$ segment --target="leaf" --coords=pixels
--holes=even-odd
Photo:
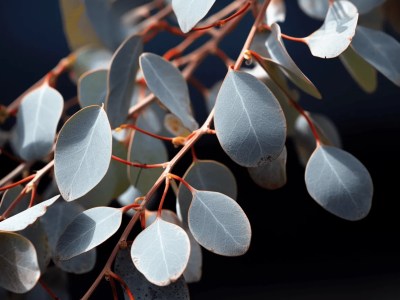
[[[187,33],[204,17],[205,17],[215,2],[215,0],[203,0],[199,1],[193,0],[172,0],[172,7],[178,21],[178,23],[183,33]]]
[[[165,221],[176,225],[181,226],[181,222],[176,214],[176,213],[171,210],[167,209],[162,209],[161,212],[161,219]],[[147,209],[145,209],[145,217],[146,225],[144,226],[148,227],[157,220],[157,217],[158,211],[151,211]]]
[[[227,73],[216,99],[214,121],[217,137],[222,147],[231,159],[241,166],[252,167],[259,166],[267,162],[276,158],[282,150],[286,139],[286,121],[281,108],[275,97],[263,83],[253,76],[245,72],[232,70]]]
[[[190,228],[184,228],[189,238],[190,242],[190,254],[188,263],[183,274],[183,278],[184,277],[186,282],[189,283],[199,282],[201,280],[202,274],[202,263],[203,259],[202,254],[202,250],[199,244],[193,236],[189,229]]]
[[[94,105],[101,105],[105,103],[106,99],[108,70],[106,69],[96,69],[85,73],[79,78],[78,83],[78,99],[82,108],[87,106]]]
[[[303,39],[305,43],[309,46],[312,55],[327,59],[337,57],[344,51],[345,51],[350,44],[355,32],[359,15],[355,6],[351,2],[343,0],[333,2],[329,9],[323,24],[318,30]]]
[[[176,116],[180,119],[186,128],[192,131],[198,128],[198,124],[192,115],[191,106],[188,87],[186,82],[179,70],[171,63],[159,55],[147,52],[141,55],[139,61],[144,77],[148,87],[161,102]]]
[[[250,246],[251,236],[251,227],[248,219],[241,207],[231,198],[223,194],[216,192],[195,190],[193,193],[193,199],[189,211],[188,221],[190,230],[197,242],[208,250],[214,253],[226,256],[237,256],[245,254]]]
[[[341,61],[349,73],[352,77],[362,89],[366,92],[371,93],[375,91],[377,87],[377,73],[375,69],[361,57],[353,50],[352,46],[349,46],[343,53],[339,55]]]
[[[375,30],[360,26],[357,26],[356,34],[352,42],[352,46],[355,52],[359,55],[386,77],[396,85],[400,87],[400,61],[398,53],[400,52],[400,43],[392,37],[385,33],[384,32]]]
[[[271,26],[274,23],[280,22],[284,22],[286,17],[286,8],[284,0],[271,0],[271,1],[266,11],[266,21],[267,25]]]
[[[294,144],[300,163],[305,167],[309,158],[314,151],[316,146],[315,138],[305,118],[301,115],[299,115],[296,120],[295,125],[293,139]],[[338,148],[342,147],[342,143],[341,139],[340,134],[335,124],[326,116],[322,114],[316,113],[309,113],[308,115],[313,122],[316,128],[320,138],[323,144],[339,147]]]
[[[7,232],[0,232],[0,268],[1,272],[0,279],[0,286],[10,291],[18,294],[27,292],[33,288],[39,280],[40,274],[35,248],[29,240],[19,234]]]
[[[72,201],[86,194],[98,184],[105,175],[109,167],[112,151],[112,137],[110,125],[108,121],[107,116],[103,108],[97,105],[93,105],[82,109],[75,113],[63,126],[60,131],[56,145],[55,152],[55,162],[54,169],[56,182],[62,196],[66,201]]]
[[[123,42],[114,53],[111,63],[108,80],[108,91],[106,105],[106,109],[110,122],[112,128],[117,127],[126,122],[126,119],[134,92],[136,76],[139,66],[139,56],[143,50],[143,46],[142,37],[139,35],[132,35],[123,41]]]
[[[313,83],[305,76],[292,59],[288,53],[284,45],[281,36],[281,32],[279,24],[271,24],[271,33],[265,43],[265,45],[271,55],[271,59],[265,58],[260,62],[267,72],[276,82],[283,90],[287,90],[280,84],[280,80],[277,76],[272,68],[276,66],[285,74],[288,79],[292,81],[295,85],[305,92],[319,99],[323,98],[320,93]]]
[[[81,0],[59,0],[60,11],[63,23],[63,30],[68,43],[69,49],[73,51],[87,45],[100,45],[101,44],[95,33],[91,24],[85,13],[85,8]]]
[[[77,84],[81,76],[88,71],[92,71],[100,69],[109,69],[110,63],[112,57],[112,53],[107,49],[97,46],[90,45],[80,48],[73,53],[75,58],[71,67],[70,75],[71,81]]]
[[[112,8],[111,3],[107,0],[83,0],[85,8],[86,14],[94,30],[99,38],[106,47],[112,51],[114,51],[120,44],[124,40],[128,33],[127,29],[124,25],[119,17]]]
[[[383,4],[386,0],[350,0],[357,8],[359,14],[364,14],[369,12],[373,9]]]
[[[131,257],[135,266],[150,282],[159,286],[165,286],[179,279],[185,269],[188,262],[190,251],[190,241],[185,231],[178,226],[158,218],[155,222],[145,229],[137,236],[133,242],[131,250]],[[149,248],[153,251],[148,251]]]
[[[287,155],[287,150],[285,146],[283,150],[279,157],[265,165],[258,167],[252,168],[248,168],[249,175],[256,184],[263,188],[271,190],[279,189],[285,185],[287,181],[286,169]]]
[[[130,183],[128,178],[128,174],[126,169],[126,165],[112,159],[110,162],[110,165],[105,175],[99,183],[89,192],[78,199],[75,200],[80,203],[85,209],[92,208],[98,206],[108,206],[113,199],[117,197],[129,187]],[[127,158],[127,149],[126,145],[122,142],[120,142],[113,138],[112,147],[112,151],[114,155],[123,159]]]
[[[151,300],[155,299],[160,300],[190,300],[190,295],[188,287],[182,276],[180,278],[166,286],[161,286],[155,285],[150,282],[135,268],[130,255],[130,249],[129,249],[119,251],[116,257],[114,265],[114,272],[120,276],[125,281],[136,300]],[[125,300],[129,299],[125,292]]]
[[[27,161],[32,161],[41,159],[51,152],[55,137],[58,123],[60,119],[63,108],[64,101],[62,95],[55,89],[47,85],[43,85],[38,88],[30,92],[24,96],[18,110],[16,124],[16,129],[17,139],[14,148],[20,157]]]
[[[12,188],[5,191],[2,197],[0,204],[0,215],[2,215],[23,190],[23,188],[19,185],[17,186]],[[18,203],[13,209],[8,217],[10,218],[10,217],[19,213],[25,210],[29,205],[30,200],[30,196],[29,194],[25,194],[19,201]]]
[[[328,11],[329,7],[329,1],[327,0],[298,0],[298,4],[300,8],[304,13],[310,17],[317,19],[322,20],[324,19]]]
[[[55,250],[59,238],[69,223],[79,214],[84,211],[84,208],[76,202],[58,201],[48,209],[48,213],[43,216],[40,221],[43,225],[43,227],[47,234],[48,242],[52,255],[53,261],[57,267],[66,272],[77,274],[82,274],[90,271],[94,268],[96,261],[96,248],[67,260],[60,261],[56,256]]]
[[[351,154],[339,148],[331,146],[319,146],[314,152],[308,161],[305,172],[305,181],[308,192],[314,200],[326,210],[340,218],[351,221],[356,221],[365,218],[371,209],[373,193],[373,184],[369,172],[361,162]]]
[[[138,197],[142,196],[142,194],[138,189],[131,185],[127,188],[127,190],[122,193],[117,199],[118,203],[122,206],[126,206],[132,204],[134,200]],[[124,212],[130,216],[133,216],[136,211],[132,209],[129,210]]]
[[[120,227],[122,219],[122,212],[120,209],[109,207],[97,207],[85,211],[79,214],[66,228],[60,237],[57,243],[55,252],[58,259],[63,260],[67,260],[80,254],[90,250],[101,244],[113,235]]]
[[[168,153],[165,145],[163,141],[156,139],[152,137],[136,131],[131,141],[130,148],[128,151],[128,161],[144,164],[153,164],[168,162]],[[145,195],[164,170],[161,168],[149,168],[149,169],[133,167],[129,167],[129,177],[131,184],[141,191]]]
[[[47,235],[42,225],[38,219],[30,226],[29,226],[19,233],[33,243],[36,252],[38,261],[39,268],[42,274],[45,272],[50,262],[51,258],[51,251],[49,247]]]
[[[228,167],[216,161],[210,160],[195,160],[188,168],[182,178],[190,184],[190,185],[199,190],[208,190],[222,193],[234,199],[237,197],[237,185],[235,177]],[[177,213],[180,219],[187,227],[188,217],[188,211],[193,197],[191,192],[184,186],[180,183],[177,198]]]
[[[24,229],[28,226],[32,224],[40,217],[46,213],[48,207],[52,205],[59,197],[58,195],[48,200],[44,201],[29,208],[15,215],[0,222],[0,230],[7,231],[19,231]]]

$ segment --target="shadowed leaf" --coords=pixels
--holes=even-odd
[[[89,71],[85,73],[79,78],[78,83],[78,99],[82,108],[87,106],[94,105],[100,105],[100,106],[106,102],[107,84],[108,69],[96,69],[98,70]]]

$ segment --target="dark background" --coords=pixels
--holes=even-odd
[[[227,165],[236,176],[239,190],[238,202],[246,213],[251,223],[253,233],[251,247],[244,256],[233,258],[222,257],[203,250],[203,276],[201,282],[188,285],[193,299],[400,299],[400,221],[398,184],[400,163],[399,154],[400,120],[400,88],[379,74],[377,91],[372,94],[365,94],[348,74],[338,59],[324,60],[312,57],[306,45],[285,41],[288,50],[297,64],[319,89],[325,99],[320,101],[303,94],[300,103],[305,109],[322,113],[330,117],[340,132],[344,149],[358,158],[370,172],[374,183],[374,198],[371,212],[365,219],[355,222],[344,221],[325,211],[313,201],[306,191],[304,181],[304,170],[298,162],[292,143],[288,141],[287,185],[283,188],[273,191],[264,190],[256,186],[249,178],[245,169],[236,165],[222,152],[214,136],[202,140],[195,147],[199,158],[218,160]],[[7,104],[17,97],[58,63],[69,51],[62,29],[61,17],[57,1],[52,0],[32,1],[0,1],[0,62],[1,104]],[[310,19],[300,12],[295,1],[287,1],[287,21],[281,25],[283,32],[295,36],[305,36],[318,28],[321,23]],[[99,263],[94,271],[84,275],[70,275],[71,289],[74,299],[81,297],[93,281],[109,254],[115,242],[114,238],[99,247]],[[237,57],[251,24],[251,18],[245,18],[235,38],[228,37],[221,45],[233,59]],[[210,58],[195,74],[209,86],[225,75],[226,70]],[[93,294],[93,299],[111,299],[109,284],[104,284]],[[169,44],[152,42],[147,50],[162,54]],[[73,86],[61,81],[60,89],[67,94],[74,94]],[[175,171],[182,172],[190,161],[183,160]],[[3,177],[9,167],[2,158],[1,172]],[[385,30],[400,41],[399,35],[386,25]],[[203,121],[204,108],[199,106],[198,120]],[[215,9],[227,2],[218,0]]]

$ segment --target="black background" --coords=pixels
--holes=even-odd
[[[192,299],[392,299],[400,299],[400,247],[398,241],[400,233],[399,186],[400,88],[379,74],[377,92],[367,95],[355,84],[338,59],[324,60],[312,57],[306,45],[285,41],[288,50],[298,65],[320,90],[324,99],[319,101],[303,94],[300,103],[305,109],[326,114],[335,123],[341,135],[344,149],[358,158],[368,168],[374,183],[374,198],[371,212],[365,219],[355,222],[344,221],[325,211],[313,201],[306,191],[304,181],[304,170],[298,162],[292,143],[288,139],[288,182],[284,188],[273,191],[266,191],[256,186],[249,178],[246,170],[234,164],[220,148],[215,137],[204,138],[195,146],[199,158],[218,160],[228,166],[236,176],[239,192],[238,201],[248,216],[253,230],[251,247],[244,256],[233,258],[222,257],[204,250],[203,275],[201,282],[189,285]],[[69,51],[62,29],[61,17],[56,0],[30,1],[0,1],[0,77],[1,89],[0,100],[2,104],[9,103],[56,65]],[[318,28],[321,23],[310,19],[300,12],[295,1],[287,1],[287,21],[281,25],[283,32],[295,36],[305,36]],[[94,271],[84,275],[71,275],[70,280],[73,299],[81,297],[93,281],[109,254],[119,234],[99,247],[99,261]],[[233,59],[237,57],[251,24],[251,18],[245,18],[234,39],[231,34],[221,45]],[[195,73],[208,86],[224,76],[226,71],[218,61],[210,59]],[[149,43],[146,50],[162,54],[170,46],[168,40]],[[111,291],[107,283],[99,286],[92,299],[111,299]],[[67,97],[75,92],[71,83],[60,81],[60,88]],[[190,161],[187,157],[175,168],[178,174],[184,171]],[[2,177],[11,167],[2,157],[1,162]],[[199,104],[198,116],[199,122],[204,121],[204,107]],[[398,40],[399,36],[387,25],[384,29]],[[230,1],[217,1],[216,9]],[[197,96],[193,91],[194,102]]]

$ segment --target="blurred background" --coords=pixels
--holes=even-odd
[[[246,213],[252,226],[253,235],[250,249],[243,257],[227,258],[203,251],[203,276],[201,282],[188,285],[192,299],[366,299],[392,300],[400,299],[400,199],[399,194],[400,88],[378,73],[378,88],[374,93],[368,94],[362,91],[346,71],[339,59],[324,60],[312,56],[306,45],[285,41],[286,46],[293,59],[322,93],[323,101],[301,94],[300,103],[308,111],[323,113],[334,122],[342,138],[343,148],[359,159],[369,171],[374,183],[374,197],[370,214],[361,221],[351,222],[340,219],[323,210],[307,193],[304,181],[304,169],[299,162],[292,142],[288,140],[287,184],[281,189],[270,191],[261,188],[252,182],[245,169],[233,163],[220,148],[215,136],[200,141],[196,148],[199,158],[218,160],[230,168],[235,175],[238,183],[238,202]],[[57,0],[30,1],[0,1],[0,62],[1,104],[10,103],[57,64],[59,60],[70,53],[63,31],[61,15]],[[309,18],[300,11],[296,1],[287,1],[287,20],[281,24],[282,32],[294,36],[306,36],[318,28],[322,22]],[[109,254],[115,238],[99,247],[99,262],[95,270],[87,274],[70,276],[71,290],[74,299],[81,297],[93,281]],[[253,20],[246,17],[237,29],[235,37],[228,36],[221,46],[232,59],[236,59]],[[225,75],[225,69],[210,59],[196,72],[196,76],[210,86]],[[110,299],[112,294],[106,282],[93,294],[93,299]],[[65,95],[73,96],[76,91],[74,85],[62,80],[59,87]],[[160,41],[148,45],[147,51],[162,53],[167,44]],[[389,23],[385,23],[385,31],[400,41],[400,36]],[[7,170],[6,161],[1,159],[1,176]],[[218,0],[215,6],[216,11],[229,1]],[[205,113],[200,103],[198,117],[201,122]],[[183,171],[186,166],[184,161],[176,171]]]

